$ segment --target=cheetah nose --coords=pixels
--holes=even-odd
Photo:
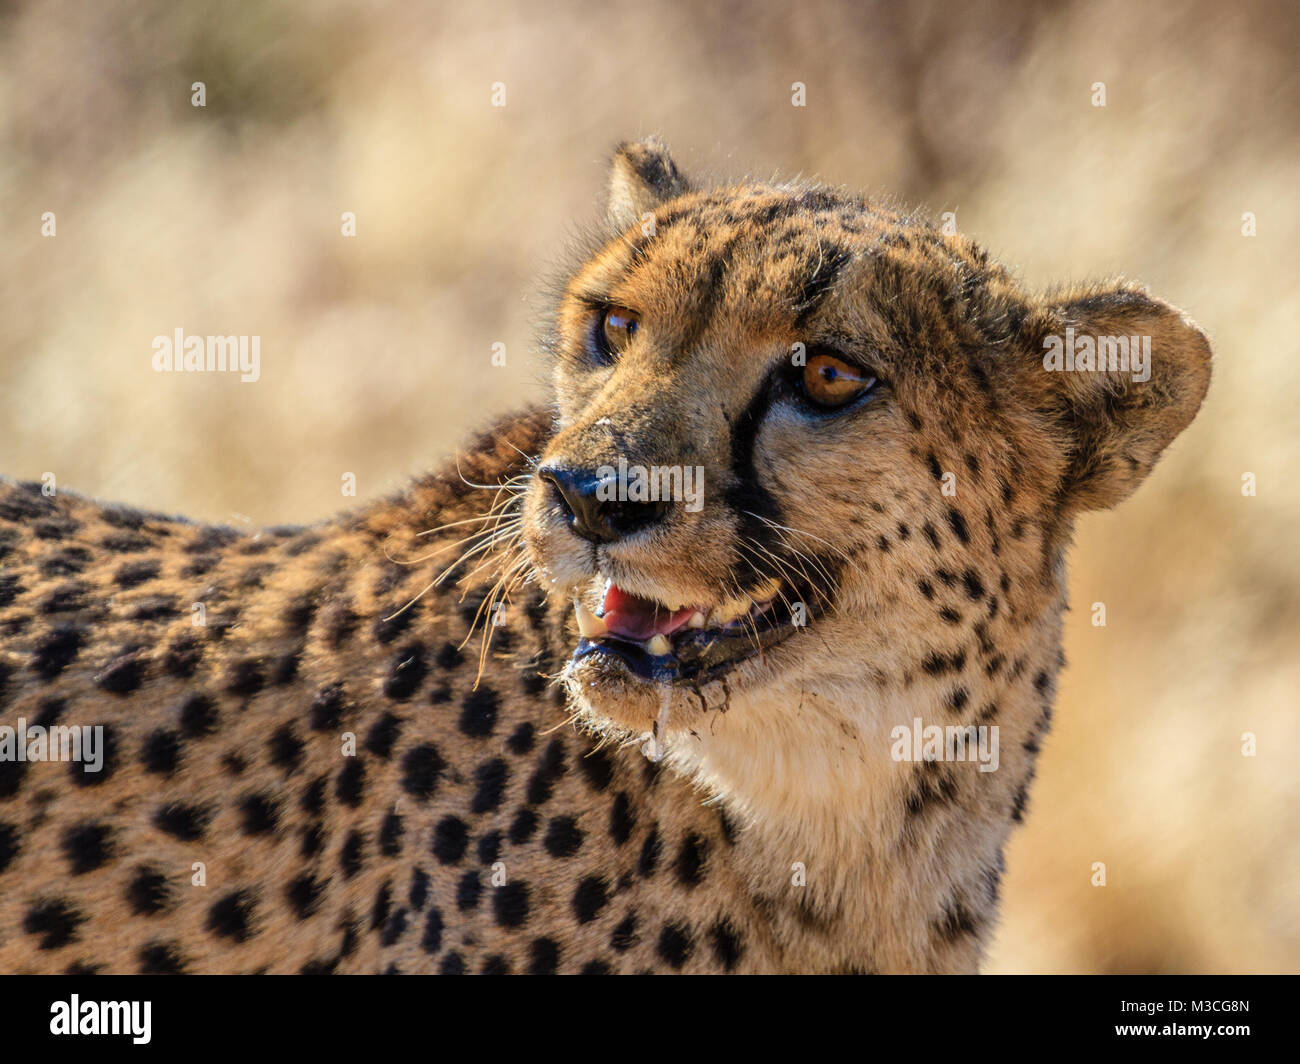
[[[544,465],[537,474],[548,483],[564,510],[575,533],[593,543],[612,543],[659,523],[667,513],[670,505],[667,501],[641,502],[602,498],[599,490],[603,480],[590,470],[572,469],[556,465]]]

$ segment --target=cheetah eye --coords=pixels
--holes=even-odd
[[[611,307],[606,310],[599,322],[595,337],[596,347],[603,360],[612,361],[621,355],[630,344],[637,331],[638,319],[634,312],[620,307]]]
[[[877,385],[877,379],[868,372],[833,355],[823,353],[811,354],[796,381],[800,392],[816,409],[831,410],[841,408],[870,391]]]

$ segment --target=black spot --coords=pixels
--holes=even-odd
[[[428,799],[435,791],[441,775],[445,768],[445,764],[436,747],[429,742],[415,747],[408,751],[403,760],[402,786],[405,791],[420,800]]]
[[[455,670],[462,662],[463,656],[457,645],[447,641],[438,651],[435,658],[436,663],[439,668],[445,670]]]
[[[201,694],[191,694],[183,703],[179,712],[179,719],[182,733],[189,738],[198,738],[213,734],[218,728],[218,714],[214,703],[208,696]]]
[[[279,816],[278,805],[273,797],[263,794],[250,794],[243,799],[240,805],[243,833],[247,835],[260,835],[273,834],[278,824]]]
[[[417,611],[418,604],[413,604],[410,608],[404,609],[395,605],[383,608],[383,615],[376,620],[372,627],[373,635],[378,642],[384,645],[390,644],[409,627]]]
[[[933,548],[938,549],[940,545],[940,541],[937,531],[931,522],[927,520],[923,525],[923,533]]]
[[[949,524],[957,538],[964,545],[968,545],[970,541],[969,531],[964,517],[955,507],[949,507],[947,515]]]
[[[407,923],[407,909],[398,907],[389,917],[384,927],[380,940],[381,946],[390,946],[397,942],[406,931]]]
[[[395,857],[401,854],[401,841],[404,830],[403,819],[399,813],[390,812],[386,815],[381,828],[379,838],[379,848],[382,855],[389,857]]]
[[[0,761],[0,799],[8,799],[17,793],[28,770],[28,762],[5,759]]]
[[[45,950],[60,948],[76,938],[78,926],[87,919],[68,902],[61,899],[47,899],[39,902],[26,912],[23,923],[24,930],[29,934],[43,936],[38,948]]]
[[[529,974],[536,975],[554,975],[558,967],[559,957],[559,946],[550,938],[538,938],[531,943],[530,952],[531,957],[530,961]]]
[[[914,789],[908,796],[905,807],[910,816],[920,816],[933,806],[940,806],[953,801],[957,795],[957,787],[951,776],[935,761],[927,761],[921,763]]]
[[[556,781],[563,776],[567,769],[564,760],[564,747],[562,741],[557,738],[551,741],[543,755],[537,768],[529,782],[526,796],[529,803],[535,805],[544,804],[552,795]]]
[[[603,976],[612,974],[612,970],[607,963],[598,959],[594,959],[583,966],[579,973],[580,975]]]
[[[163,659],[163,669],[171,676],[183,679],[190,678],[196,670],[202,655],[202,650],[196,639],[190,635],[178,639],[168,647]]]
[[[278,657],[273,668],[271,680],[273,685],[280,686],[290,684],[296,679],[300,663],[301,647],[287,652]]]
[[[608,882],[601,876],[587,876],[580,881],[573,895],[572,904],[574,913],[579,923],[584,924],[593,921],[608,904],[609,897]]]
[[[268,742],[268,752],[271,763],[289,772],[295,771],[300,764],[303,756],[302,740],[296,734],[292,724],[287,723],[280,726],[272,735]]]
[[[943,475],[943,470],[937,458],[933,452],[929,452],[926,457],[926,463],[933,478],[937,481],[942,481]]]
[[[143,975],[179,975],[185,972],[186,964],[178,946],[173,943],[155,942],[148,944],[141,948],[138,954],[139,966],[139,973]]]
[[[944,607],[939,611],[939,615],[947,624],[956,625],[960,623],[962,619],[961,614],[950,607]]]
[[[468,829],[462,821],[452,815],[441,819],[435,827],[430,850],[440,863],[446,865],[458,863],[463,857],[468,846]]]
[[[463,912],[477,910],[482,889],[478,873],[472,871],[464,874],[458,883],[456,896],[458,910]]]
[[[529,901],[530,891],[527,883],[515,880],[493,890],[493,906],[496,923],[501,927],[512,928],[520,927],[527,921],[529,914]]]
[[[64,625],[55,628],[42,636],[37,643],[31,661],[31,668],[43,678],[49,680],[60,674],[76,657],[85,640],[84,632],[80,629],[72,626]]]
[[[954,711],[960,711],[965,707],[968,701],[968,693],[966,689],[959,687],[951,691],[948,696],[948,705]]]
[[[1049,678],[1045,672],[1039,672],[1033,681],[1035,690],[1040,694],[1045,694],[1049,685]]]
[[[234,662],[226,672],[225,690],[229,693],[240,697],[251,697],[263,688],[265,680],[261,663],[255,659],[247,658]]]
[[[598,793],[603,793],[612,781],[614,769],[613,763],[606,751],[602,750],[593,750],[578,760],[578,766],[582,774],[594,791]]]
[[[483,966],[479,974],[491,976],[504,976],[509,975],[511,970],[508,961],[503,957],[499,955],[492,955],[486,959]]]
[[[491,735],[496,723],[499,709],[497,693],[488,687],[483,686],[466,694],[462,704],[462,710],[459,720],[459,727],[462,733],[473,738],[482,738]]]
[[[196,841],[203,837],[212,813],[203,807],[176,802],[159,807],[152,821],[158,829],[182,841]]]
[[[399,718],[390,713],[386,713],[371,727],[366,740],[365,747],[368,751],[385,760],[391,757],[392,749],[400,733],[402,722]]]
[[[662,849],[657,827],[652,827],[643,844],[638,864],[638,874],[644,878],[653,876],[657,868]]]
[[[464,960],[459,953],[455,951],[451,951],[445,955],[440,965],[439,974],[444,975],[463,975],[466,971],[466,966]]]
[[[205,925],[208,931],[218,936],[230,939],[237,943],[243,943],[252,936],[252,921],[255,905],[254,899],[251,893],[245,890],[236,890],[225,895],[210,907]]]
[[[314,816],[320,816],[324,808],[327,777],[318,776],[304,787],[300,800],[300,808],[305,812]]]
[[[430,881],[428,874],[418,867],[413,870],[411,883],[408,895],[408,902],[411,908],[417,911],[423,911],[424,907],[428,900],[429,887]]]
[[[680,970],[693,953],[694,944],[689,929],[679,923],[668,923],[663,926],[657,945],[658,955],[672,968]]]
[[[132,650],[130,652],[119,654],[95,675],[95,687],[112,695],[129,695],[144,681],[144,662],[140,655]]]
[[[947,906],[942,916],[934,922],[934,929],[944,941],[952,942],[965,935],[974,934],[977,929],[976,918],[962,903],[954,901]]]
[[[550,855],[557,858],[565,858],[573,856],[580,850],[584,835],[577,826],[576,819],[568,816],[558,816],[550,821],[544,840],[544,846]]]
[[[365,771],[363,763],[357,757],[349,757],[336,778],[336,795],[342,803],[352,808],[359,806],[363,798],[365,789]]]
[[[80,547],[70,547],[40,562],[40,574],[48,578],[72,575],[82,572],[92,561],[94,557],[90,550]]]
[[[475,772],[476,787],[470,807],[472,813],[478,814],[495,810],[500,807],[508,777],[508,767],[503,759],[495,758],[478,766]]]
[[[615,796],[610,815],[610,834],[616,844],[621,846],[627,841],[635,827],[636,821],[635,815],[632,811],[630,802],[625,792],[619,791]]]
[[[421,942],[421,948],[431,955],[435,954],[440,950],[444,925],[440,910],[435,907],[430,910],[426,918],[425,928]]]
[[[351,878],[361,870],[364,864],[363,852],[364,848],[364,836],[358,831],[354,829],[349,833],[340,849],[339,858],[340,868],[345,879]]]
[[[477,853],[479,861],[483,864],[490,865],[497,861],[500,853],[501,839],[501,831],[494,830],[482,835],[477,845]]]
[[[355,631],[360,619],[346,603],[340,602],[331,605],[326,611],[323,618],[324,639],[331,648],[338,649]]]
[[[133,588],[143,583],[157,578],[160,572],[160,564],[154,560],[136,560],[127,562],[120,566],[116,572],[114,578],[115,583],[124,588]]]
[[[314,697],[309,710],[309,727],[315,731],[332,731],[338,727],[345,708],[345,702],[342,682],[337,682],[321,688]]]
[[[310,858],[319,853],[325,843],[323,827],[319,824],[308,824],[301,829],[300,853],[303,858]]]
[[[978,576],[973,570],[967,569],[963,575],[963,580],[967,594],[973,600],[977,600],[983,597],[985,590],[983,585]]]
[[[612,949],[620,953],[625,952],[634,946],[638,940],[637,920],[635,916],[630,914],[614,928],[611,937],[610,944]]]
[[[703,879],[703,869],[707,854],[707,842],[695,833],[690,831],[683,839],[674,867],[678,881],[688,888],[696,886]]]
[[[536,830],[538,822],[538,817],[531,809],[521,808],[510,825],[509,832],[509,839],[511,843],[518,845],[526,842],[532,837]]]
[[[111,858],[113,851],[112,830],[104,824],[87,822],[66,829],[62,839],[62,849],[73,875],[81,875],[102,867]]]
[[[23,589],[16,575],[12,574],[0,574],[0,607],[11,605]]]
[[[390,881],[385,880],[376,893],[374,904],[371,911],[370,926],[371,930],[376,930],[382,926],[388,918],[391,908],[391,888]]]
[[[933,600],[934,596],[934,591],[933,587],[928,580],[923,578],[918,581],[918,588],[924,597],[928,600]]]
[[[710,929],[709,936],[715,956],[726,972],[730,972],[734,970],[743,951],[742,943],[739,935],[729,921],[724,917]]]
[[[1010,813],[1011,819],[1018,823],[1022,823],[1027,806],[1029,786],[1029,781],[1025,781],[1017,790],[1014,796]]]
[[[518,726],[507,741],[507,747],[513,754],[520,755],[528,753],[533,748],[535,741],[533,724],[525,723]]]
[[[40,611],[46,615],[64,612],[73,612],[86,608],[86,597],[90,590],[87,584],[81,583],[68,583],[53,590],[45,599],[40,607]]]
[[[169,892],[164,875],[155,868],[149,867],[139,867],[127,887],[126,897],[128,904],[134,914],[146,916],[155,915],[166,908],[169,900]]]
[[[78,787],[96,787],[105,783],[114,775],[118,763],[119,747],[118,733],[115,726],[106,724],[101,726],[96,725],[92,727],[102,727],[100,747],[101,746],[102,759],[98,771],[89,771],[90,763],[84,759],[84,749],[82,762],[70,761],[68,766],[71,782]]]
[[[147,772],[168,776],[174,772],[178,763],[180,751],[180,743],[177,733],[169,729],[156,729],[146,737],[142,750],[141,761]]]
[[[384,692],[386,696],[395,700],[406,700],[411,698],[418,689],[428,672],[424,649],[419,643],[410,643],[396,653],[392,659],[384,685]]]

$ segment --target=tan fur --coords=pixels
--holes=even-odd
[[[612,169],[610,215],[621,229],[576,271],[560,304],[555,335],[557,406],[497,425],[459,463],[402,494],[316,528],[245,535],[109,507],[24,484],[0,487],[0,720],[111,726],[114,767],[88,787],[68,764],[0,765],[0,970],[381,971],[975,971],[994,921],[1005,838],[1024,808],[1060,665],[1064,556],[1074,515],[1127,497],[1196,412],[1209,381],[1209,345],[1178,312],[1125,283],[1035,299],[969,241],[830,189],[750,184],[693,192],[657,140],[619,148]],[[813,623],[702,691],[673,692],[664,765],[651,766],[635,747],[660,711],[660,690],[587,658],[565,668],[574,642],[570,595],[592,597],[604,578],[660,602],[718,603],[779,565],[803,573]],[[657,532],[594,550],[575,536],[531,463],[600,464],[621,454],[634,463],[703,465],[706,503],[698,514],[677,507]],[[864,352],[885,385],[864,407],[834,418],[808,419],[785,401],[754,405],[797,343]],[[1153,379],[1044,372],[1042,339],[1069,326],[1080,332],[1152,336]],[[918,717],[926,723],[999,727],[1001,766],[892,760],[890,732]],[[487,510],[479,489],[512,479],[522,493],[499,527],[523,537],[463,561],[440,587],[427,586],[481,524],[420,535]],[[599,305],[636,309],[642,331],[614,366],[593,365],[585,342]],[[750,473],[737,464],[738,432],[750,441],[752,477],[782,516],[763,556],[743,512]],[[477,637],[456,651],[504,586],[513,592],[480,667]],[[177,837],[176,809],[202,811],[196,838]],[[181,707],[197,694],[213,716],[205,729]],[[191,624],[191,604],[205,604],[207,627]]]

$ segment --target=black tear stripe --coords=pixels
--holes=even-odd
[[[844,566],[844,559],[817,550],[817,540],[809,540],[798,532],[786,533],[790,542],[761,518],[785,525],[784,514],[778,501],[760,482],[755,463],[757,435],[776,398],[775,377],[780,371],[779,366],[765,377],[754,397],[733,423],[731,437],[731,482],[724,498],[737,518],[736,537],[754,548],[745,552],[734,573],[735,582],[742,591],[752,591],[769,575],[792,585],[795,592],[813,614],[827,610],[834,605]],[[781,559],[783,572],[778,572],[764,550]],[[746,561],[751,561],[761,570],[757,573]]]

